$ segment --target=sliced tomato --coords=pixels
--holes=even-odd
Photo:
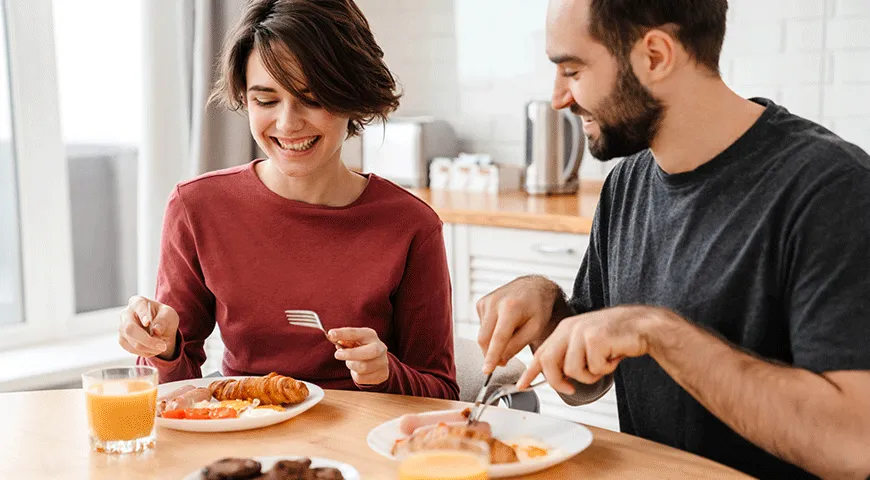
[[[179,409],[166,411],[161,414],[161,418],[174,419],[206,420],[209,419],[223,419],[238,418],[238,412],[232,408],[224,407],[222,408],[195,408]]]

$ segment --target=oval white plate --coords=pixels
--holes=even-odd
[[[360,480],[360,474],[354,467],[348,464],[325,458],[315,457],[308,457],[312,460],[311,468],[335,468],[340,470],[345,480]],[[293,456],[265,456],[261,457],[253,457],[253,459],[261,463],[263,472],[269,470],[278,460],[297,460],[305,457]],[[201,470],[188,474],[183,480],[202,480]]]
[[[493,435],[502,442],[510,445],[516,440],[534,438],[534,443],[548,448],[549,452],[545,457],[525,460],[512,464],[491,465],[488,471],[490,478],[499,478],[529,474],[543,470],[569,459],[581,452],[591,444],[593,436],[590,430],[581,425],[565,420],[517,410],[490,407],[484,411],[482,420],[491,423]],[[399,417],[379,425],[371,430],[367,437],[367,443],[374,451],[388,458],[394,458],[390,453],[395,442],[406,436],[399,431]]]
[[[304,382],[309,390],[309,396],[301,403],[295,405],[287,406],[284,412],[276,412],[265,415],[253,417],[243,417],[231,419],[197,420],[155,418],[156,425],[172,429],[196,432],[226,432],[253,429],[273,425],[290,419],[308,410],[322,400],[325,395],[321,388],[308,382]],[[207,378],[180,381],[163,384],[158,387],[158,397],[167,394],[185,385],[191,385],[197,387],[207,387],[210,383],[228,378],[237,379],[250,378],[252,377],[211,377]]]

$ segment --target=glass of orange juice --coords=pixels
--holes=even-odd
[[[460,437],[440,438],[434,443],[410,446],[399,458],[400,463],[398,473],[399,480],[487,480],[490,456],[489,445],[483,441]]]
[[[92,370],[82,375],[83,390],[86,396],[86,405],[91,448],[96,451],[111,453],[129,453],[143,451],[153,447],[156,437],[154,424],[157,399],[158,374],[155,368],[146,366],[129,366]]]

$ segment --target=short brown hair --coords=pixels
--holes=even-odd
[[[620,60],[626,61],[634,44],[651,29],[662,27],[675,35],[677,39],[699,64],[708,68],[715,74],[719,75],[719,60],[726,29],[727,0],[591,0],[590,13],[590,33]]]
[[[255,47],[267,71],[282,87],[308,106],[325,108],[329,112],[349,117],[347,132],[349,137],[359,134],[365,125],[376,119],[384,120],[398,107],[401,94],[396,91],[396,80],[383,61],[383,51],[376,42],[366,19],[353,0],[252,0],[244,9],[240,20],[224,43],[218,79],[209,101],[219,101],[232,110],[246,109],[246,67],[250,55]]]

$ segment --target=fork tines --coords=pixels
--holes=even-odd
[[[314,312],[301,310],[287,310],[285,312],[288,322],[292,325],[307,327],[323,328],[318,317]]]

